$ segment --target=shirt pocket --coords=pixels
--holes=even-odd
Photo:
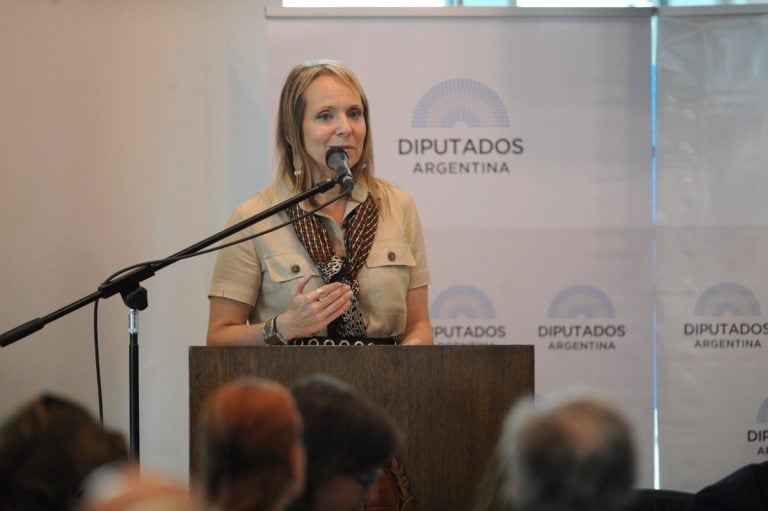
[[[416,265],[416,262],[407,240],[403,239],[389,239],[376,242],[372,246],[365,264],[370,268],[401,266],[412,267]]]
[[[296,251],[267,255],[264,259],[265,272],[264,287],[268,288],[270,283],[279,284],[291,281],[309,275],[320,276],[314,264],[303,252]]]
[[[389,325],[386,336],[391,334],[390,330],[398,334],[402,332],[406,315],[406,298],[409,287],[411,270],[416,264],[415,259],[408,243],[404,238],[396,238],[374,242],[364,267],[357,277],[361,287],[361,300],[364,306],[372,311],[372,315],[382,324]]]

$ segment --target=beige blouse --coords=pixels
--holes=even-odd
[[[360,304],[370,337],[400,337],[405,330],[406,316],[406,295],[408,290],[430,284],[431,279],[427,266],[423,234],[417,210],[412,196],[403,190],[382,181],[384,193],[376,234],[367,260],[357,277],[360,288]],[[288,309],[297,279],[310,274],[314,276],[304,289],[306,293],[324,284],[316,266],[297,237],[291,225],[268,234],[224,249],[218,253],[209,295],[223,297],[253,306],[249,319],[250,323],[261,323]],[[236,209],[229,219],[228,226],[238,223],[291,196],[290,192],[280,181],[272,183]],[[231,239],[240,239],[287,221],[287,215],[283,212],[235,234]],[[331,234],[338,255],[345,255],[342,229],[320,209],[318,213]],[[368,191],[364,183],[356,183],[346,205],[345,217],[366,198]],[[323,336],[327,332],[316,332]],[[301,206],[310,209],[306,203]]]

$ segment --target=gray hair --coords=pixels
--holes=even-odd
[[[631,499],[631,491],[635,476],[635,454],[630,426],[621,414],[608,404],[592,398],[579,398],[539,409],[534,408],[533,399],[524,399],[513,408],[505,420],[498,453],[500,460],[505,497],[515,511],[617,511],[625,508]]]

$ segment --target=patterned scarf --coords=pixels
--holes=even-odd
[[[328,337],[339,339],[364,338],[368,335],[359,302],[359,286],[356,276],[369,255],[377,227],[378,217],[378,208],[370,193],[367,198],[344,219],[343,226],[345,230],[344,241],[348,257],[340,257],[335,254],[333,240],[318,216],[313,214],[300,220],[295,221],[304,212],[297,204],[287,210],[290,219],[294,221],[294,228],[299,239],[318,268],[324,282],[341,282],[349,285],[353,292],[351,305],[345,313],[328,325]]]

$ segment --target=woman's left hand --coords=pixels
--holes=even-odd
[[[294,290],[290,307],[277,317],[277,328],[287,340],[315,335],[347,310],[351,304],[352,292],[348,285],[336,282],[325,284],[319,288],[305,293],[304,288],[312,276],[308,276],[299,280]]]
[[[406,340],[401,343],[403,345],[423,345],[434,344],[431,342],[426,342],[419,338],[411,338],[407,340]]]

